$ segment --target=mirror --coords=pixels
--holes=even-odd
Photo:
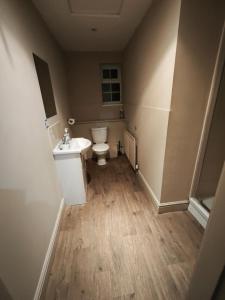
[[[49,118],[57,114],[55,102],[52,85],[51,81],[49,68],[47,63],[39,57],[37,55],[33,54],[34,61],[38,78],[40,88],[42,96],[43,103],[45,110],[46,118]]]

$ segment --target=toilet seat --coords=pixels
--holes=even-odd
[[[99,152],[105,151],[109,150],[109,145],[105,143],[100,143],[102,144],[94,144],[92,148],[94,150],[92,151]]]

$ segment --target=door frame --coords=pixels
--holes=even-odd
[[[218,283],[218,281],[223,270],[225,261],[224,255],[225,251],[225,235],[224,237],[225,219],[224,217],[225,213],[225,204],[224,200],[225,194],[225,165],[224,163],[223,168],[217,188],[214,202],[203,238],[194,271],[192,276],[187,295],[186,300],[200,299],[211,300],[214,293]]]
[[[216,59],[210,90],[205,113],[199,145],[193,173],[189,198],[194,198],[198,185],[200,177],[202,167],[205,153],[207,144],[210,127],[213,115],[215,105],[218,93],[219,86],[223,69],[223,65],[225,60],[225,22],[224,22]]]

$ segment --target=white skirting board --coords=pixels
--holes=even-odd
[[[147,181],[139,169],[138,174],[140,179],[146,190],[149,195],[153,200],[155,204],[158,209],[159,210],[163,208],[182,205],[186,205],[190,202],[187,200],[182,200],[170,202],[160,203],[159,199],[157,197],[150,186]]]
[[[145,178],[139,169],[138,173],[140,180],[141,178],[142,183],[145,187],[149,194],[152,198],[156,206],[158,207],[160,206],[160,202],[155,194],[147,182]]]
[[[37,286],[33,300],[38,300],[40,299],[43,287],[47,273],[49,264],[54,246],[55,241],[57,234],[58,229],[61,217],[62,212],[64,205],[64,199],[62,199],[60,205],[55,223],[53,230],[48,248],[46,254],[42,268]]]
[[[209,214],[205,208],[200,204],[198,200],[194,198],[190,198],[190,203],[188,207],[188,210],[201,225],[205,228],[206,228],[207,223],[209,216]]]

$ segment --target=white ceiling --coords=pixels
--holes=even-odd
[[[50,30],[64,50],[73,51],[118,51],[123,50],[132,35],[146,13],[151,4],[152,0],[32,0],[42,16]]]

